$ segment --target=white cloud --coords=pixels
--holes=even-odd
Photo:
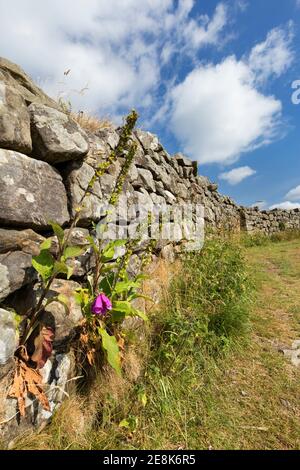
[[[245,179],[253,175],[257,172],[248,166],[244,166],[242,167],[235,168],[227,172],[224,172],[219,175],[219,179],[226,181],[231,185],[235,185],[241,182]]]
[[[197,48],[204,45],[211,44],[215,44],[219,42],[220,34],[224,28],[227,22],[227,11],[226,6],[222,3],[217,5],[214,15],[211,20],[207,15],[202,15],[197,21],[192,19],[186,26],[184,33],[189,45],[193,44],[192,45]]]
[[[272,75],[279,76],[284,73],[293,61],[294,55],[292,48],[293,32],[293,23],[290,21],[286,29],[279,28],[275,28],[269,32],[265,41],[256,45],[252,50],[249,57],[249,65],[256,75],[256,80],[264,82]]]
[[[264,79],[274,74],[277,76],[284,72],[289,65],[292,57],[291,49],[290,24],[286,30],[276,28],[269,33],[265,42],[254,47],[249,56],[239,60],[234,56],[227,57],[219,64],[202,65],[194,68],[181,83],[173,87],[169,94],[171,129],[183,147],[185,152],[201,163],[219,163],[228,164],[237,161],[241,153],[247,152],[270,143],[281,134],[281,119],[282,103],[274,97],[263,94],[259,86],[261,82],[263,73],[260,67],[265,66]],[[270,59],[273,54],[274,60]]]
[[[271,207],[270,205],[270,210],[278,208],[279,209],[291,210],[295,209],[300,208],[300,203],[296,203],[288,201],[284,201],[284,202],[272,205]]]
[[[300,201],[300,185],[298,185],[298,186],[292,189],[287,193],[285,197],[293,201]]]
[[[149,101],[156,103],[158,87],[161,83],[161,62],[160,55],[165,45],[174,43],[172,38],[176,38],[176,47],[185,49],[188,39],[185,33],[193,24],[195,32],[203,31],[203,37],[188,45],[189,49],[219,41],[219,32],[225,24],[225,7],[219,5],[211,19],[205,16],[205,25],[201,16],[196,23],[190,16],[195,0],[137,0],[52,0],[48,2],[38,0],[14,1],[0,0],[0,26],[1,30],[0,47],[0,54],[21,65],[35,79],[39,78],[40,85],[54,97],[61,96],[66,99],[70,98],[73,105],[78,108],[113,115],[127,110],[132,106],[149,111]],[[172,50],[165,50],[164,59],[167,64],[172,56]],[[63,72],[70,68],[71,72],[65,78]],[[79,91],[86,87],[88,88],[82,97]]]
[[[253,74],[246,64],[233,56],[225,59],[222,63],[215,65],[200,66],[192,71],[181,84],[175,86],[171,93],[172,108],[171,106],[171,123],[173,131],[183,145],[185,152],[201,163],[212,163],[216,162],[231,163],[238,160],[240,154],[270,142],[277,127],[281,112],[281,103],[272,96],[264,96],[255,87]]]

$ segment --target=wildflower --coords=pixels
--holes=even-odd
[[[110,299],[105,296],[104,294],[99,294],[96,298],[93,303],[91,308],[92,312],[93,313],[97,315],[104,315],[108,312],[107,311],[112,309],[112,305]]]

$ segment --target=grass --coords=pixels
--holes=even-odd
[[[210,241],[200,256],[187,258],[170,276],[163,265],[159,267],[159,272],[153,273],[149,290],[155,291],[159,286],[165,294],[163,302],[152,307],[151,315],[153,327],[142,351],[139,343],[130,347],[124,362],[126,366],[122,380],[108,372],[98,375],[88,396],[79,393],[65,402],[55,416],[51,425],[41,433],[23,436],[15,442],[15,448],[50,449],[300,449],[300,399],[299,384],[300,372],[278,351],[283,345],[290,346],[294,340],[300,338],[300,238],[272,243],[255,244],[245,249],[245,258],[239,247],[228,242]],[[252,282],[247,267],[251,270],[257,292],[255,302],[251,295]]]

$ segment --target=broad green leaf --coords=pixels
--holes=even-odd
[[[127,301],[114,301],[113,304],[113,311],[123,312],[123,313],[127,315],[131,315],[133,312],[133,308],[129,302]]]
[[[114,310],[112,310],[111,314],[111,318],[110,316],[112,322],[116,322],[121,323],[125,318],[126,314],[123,312],[118,311]]]
[[[132,288],[137,288],[141,285],[137,282],[133,281],[122,281],[117,283],[114,289],[114,292],[118,294],[129,291]]]
[[[68,246],[64,251],[63,256],[65,259],[77,257],[81,255],[85,250],[87,248],[80,246]]]
[[[37,272],[39,273],[45,283],[51,276],[53,271],[54,266],[54,262],[55,262],[53,257],[49,252],[47,249],[41,251],[39,255],[32,258],[32,265]]]
[[[56,235],[59,242],[59,245],[62,246],[64,239],[64,231],[61,226],[57,223],[53,221],[50,221],[50,224],[55,235]]]
[[[53,241],[49,238],[45,240],[44,240],[40,246],[40,250],[42,251],[45,250],[49,250],[51,246],[52,242]]]
[[[111,297],[111,291],[114,279],[114,273],[110,273],[108,276],[106,276],[100,281],[99,286],[99,290],[105,294],[106,296]]]
[[[121,373],[121,364],[119,348],[115,336],[110,336],[104,328],[99,328],[99,332],[102,338],[102,346],[104,350],[105,350],[107,354],[107,358],[108,362],[111,366],[116,372],[120,377]]]
[[[126,240],[115,240],[110,242],[109,242],[103,250],[101,254],[101,260],[102,262],[106,262],[112,260],[115,254],[115,248],[123,246],[126,244]]]

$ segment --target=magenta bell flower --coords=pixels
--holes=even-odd
[[[110,299],[105,296],[104,294],[99,294],[96,298],[93,303],[91,308],[92,312],[96,315],[104,315],[108,312],[107,311],[112,309],[112,305]]]

